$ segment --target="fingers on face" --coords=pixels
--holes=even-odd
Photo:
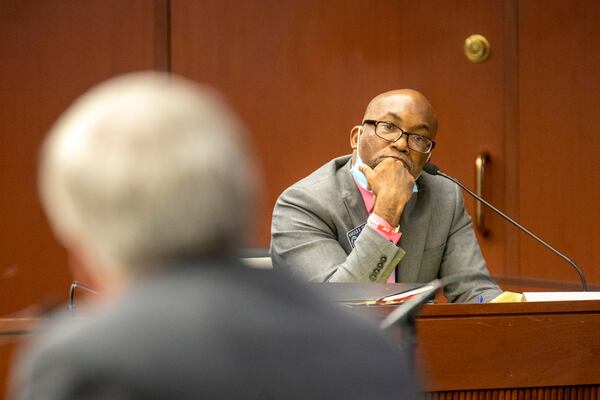
[[[368,178],[370,178],[374,173],[373,169],[369,166],[363,163],[359,167],[360,171],[364,173],[367,177]]]

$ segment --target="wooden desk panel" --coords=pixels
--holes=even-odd
[[[417,356],[424,388],[428,392],[425,397],[430,400],[457,399],[600,399],[600,301],[578,301],[572,302],[495,304],[441,304],[424,306],[417,320],[419,339]],[[30,332],[39,320],[31,319],[0,319],[0,372],[4,378],[8,370],[8,357],[12,351],[12,344],[21,336]],[[366,314],[379,320],[393,310],[393,306],[354,308],[359,313]]]
[[[494,304],[441,304],[424,306],[417,319],[418,339],[417,360],[423,383],[430,399],[495,398],[502,399],[574,398],[599,399],[600,393],[600,301]],[[391,311],[393,307],[373,307],[357,310],[381,318]]]

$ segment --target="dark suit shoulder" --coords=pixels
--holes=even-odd
[[[152,398],[212,398],[219,399],[240,398],[326,398],[331,399],[402,398],[401,393],[411,393],[407,382],[397,381],[406,367],[401,356],[371,324],[349,315],[346,311],[322,300],[316,292],[284,275],[232,265],[218,265],[217,268],[183,270],[142,285],[95,318],[79,322],[75,321],[53,324],[54,332],[48,332],[35,352],[35,370],[24,383],[41,392],[50,390],[39,385],[51,384],[40,377],[52,378],[51,389],[68,390],[58,386],[91,385],[100,380],[111,382],[125,382],[133,394],[132,398],[144,398],[144,392],[152,393]]]

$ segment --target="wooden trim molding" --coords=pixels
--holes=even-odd
[[[522,277],[512,276],[494,276],[494,278],[500,286],[506,290],[515,291],[540,291],[541,288],[545,291],[582,291],[582,286],[580,282],[571,282]],[[600,285],[588,283],[588,291],[600,291]],[[566,264],[564,268],[569,268]]]
[[[159,71],[171,72],[171,4],[170,0],[154,0],[154,68]]]

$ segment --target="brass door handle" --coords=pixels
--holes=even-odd
[[[485,176],[485,168],[486,164],[489,160],[489,156],[487,152],[483,152],[476,156],[475,162],[476,182],[475,181],[476,194],[484,198]],[[484,236],[489,235],[489,230],[485,224],[485,220],[483,210],[484,205],[480,201],[476,200],[476,226],[478,231]]]

